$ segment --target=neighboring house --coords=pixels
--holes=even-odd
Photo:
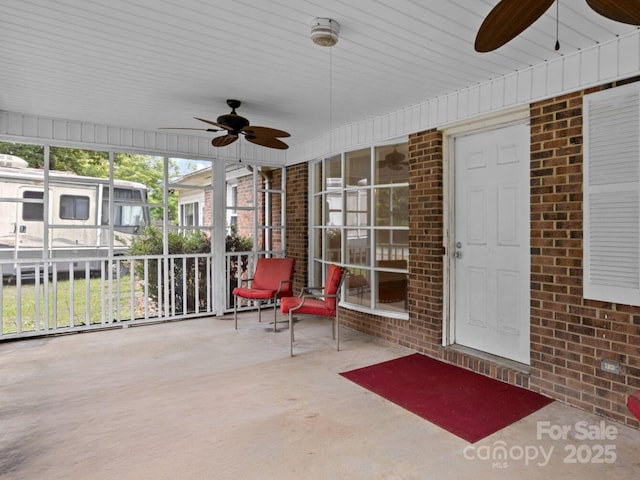
[[[172,183],[172,187],[178,195],[178,225],[181,227],[188,227],[211,226],[211,206],[205,209],[205,205],[210,204],[211,174],[211,169],[205,168],[187,174],[181,177]]]
[[[281,249],[280,231],[282,227],[281,216],[281,198],[280,174],[276,173],[279,169],[256,167],[254,176],[254,167],[240,167],[231,165],[226,168],[224,201],[226,234],[230,235],[235,228],[237,235],[257,240],[256,249],[260,251]],[[211,227],[213,223],[213,199],[212,168],[203,168],[196,171],[188,173],[171,183],[171,187],[178,195],[179,227]]]
[[[209,227],[213,224],[212,213],[212,168],[203,168],[186,174],[172,182],[172,188],[178,195],[179,227]],[[248,236],[252,235],[252,224],[246,215],[239,214],[237,209],[238,205],[238,191],[251,187],[253,178],[250,171],[244,168],[234,168],[227,173],[226,180],[225,208],[226,232],[230,233],[233,226],[238,228],[241,235]]]

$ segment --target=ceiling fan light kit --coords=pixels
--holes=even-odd
[[[310,38],[317,45],[327,47],[331,47],[337,44],[339,37],[340,24],[334,20],[327,18],[316,18],[312,21]]]

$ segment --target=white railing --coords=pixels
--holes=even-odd
[[[211,254],[186,254],[164,256],[120,256],[107,260],[100,258],[29,260],[0,260],[0,270],[5,272],[0,288],[0,340],[95,329],[122,327],[141,323],[163,321],[215,314],[212,294],[214,290]]]

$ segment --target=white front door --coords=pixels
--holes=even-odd
[[[524,124],[454,138],[455,173],[454,242],[454,272],[455,290],[454,327],[455,343],[525,364],[530,364],[530,260],[529,127]]]

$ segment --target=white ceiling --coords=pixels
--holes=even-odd
[[[254,124],[287,130],[292,134],[289,145],[304,143],[335,127],[382,115],[555,58],[625,34],[637,28],[608,20],[591,11],[584,0],[563,0],[559,5],[561,50],[555,52],[556,5],[522,35],[495,52],[479,54],[473,48],[476,31],[497,0],[274,0],[4,0],[0,1],[0,110],[153,131],[160,127],[204,127],[194,116],[215,120],[218,115],[229,112],[225,99],[236,98],[244,103],[238,111]],[[318,47],[308,38],[314,17],[329,17],[341,23],[340,41],[334,48]]]

